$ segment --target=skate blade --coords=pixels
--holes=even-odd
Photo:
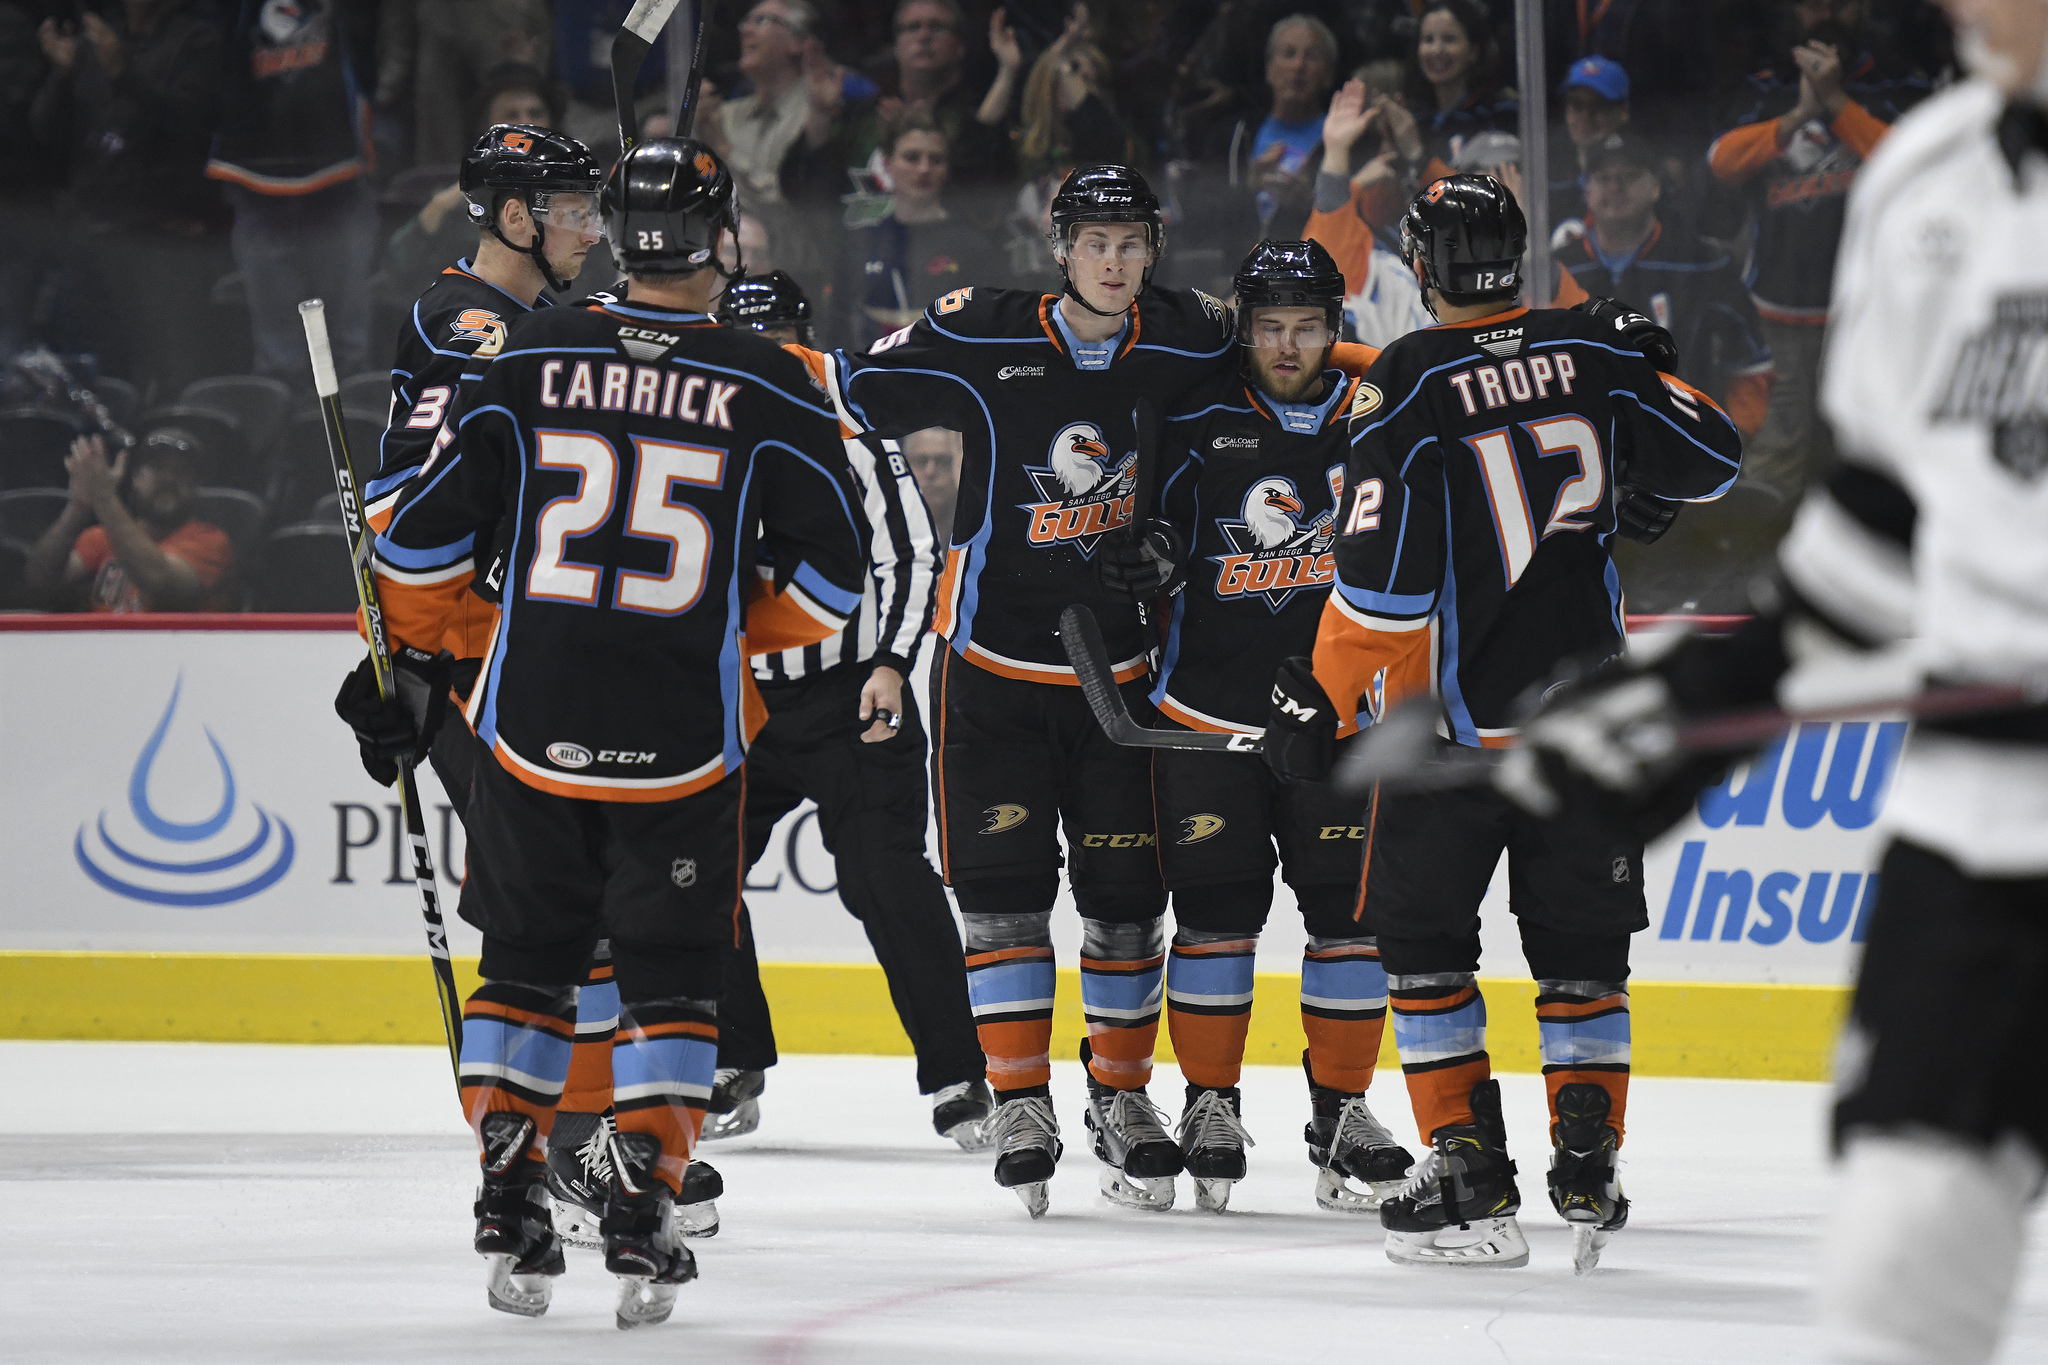
[[[716,1200],[704,1200],[696,1203],[675,1205],[676,1227],[677,1235],[686,1238],[708,1238],[717,1235],[721,1225]]]
[[[602,1250],[603,1242],[600,1227],[600,1216],[571,1201],[553,1198],[553,1224],[558,1237],[565,1246],[580,1250]]]
[[[1173,1207],[1177,1187],[1173,1177],[1144,1178],[1129,1176],[1118,1167],[1104,1163],[1099,1175],[1099,1190],[1111,1202],[1123,1207],[1147,1211],[1167,1211]]]
[[[1406,1180],[1375,1182],[1357,1181],[1325,1167],[1318,1170],[1315,1192],[1316,1203],[1324,1210],[1350,1214],[1376,1212],[1387,1197],[1400,1189]]]
[[[984,1120],[970,1118],[943,1131],[942,1136],[955,1142],[963,1152],[980,1153],[992,1147],[992,1139],[984,1132]]]
[[[1197,1204],[1201,1210],[1218,1213],[1226,1212],[1234,1180],[1222,1178],[1197,1178],[1194,1182]]]
[[[1611,1232],[1597,1227],[1589,1223],[1572,1223],[1574,1274],[1580,1276],[1590,1274],[1598,1265],[1601,1253],[1611,1237]]]
[[[526,1317],[538,1317],[546,1314],[550,1301],[552,1285],[550,1277],[511,1273],[517,1258],[508,1254],[496,1253],[486,1256],[487,1272],[486,1287],[489,1306],[499,1311]]]
[[[715,1141],[741,1136],[755,1131],[760,1125],[760,1107],[758,1099],[749,1099],[741,1102],[726,1114],[707,1114],[702,1125],[700,1140]]]
[[[1529,1247],[1514,1216],[1508,1215],[1427,1232],[1388,1231],[1385,1248],[1389,1260],[1397,1264],[1485,1268],[1518,1268],[1529,1262]]]
[[[659,1283],[644,1277],[620,1276],[620,1290],[615,1312],[617,1328],[622,1331],[665,1322],[671,1315],[679,1285]]]
[[[1036,1221],[1045,1215],[1049,1207],[1049,1181],[1035,1181],[1009,1187],[1019,1198],[1031,1218]]]

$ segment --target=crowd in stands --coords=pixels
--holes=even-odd
[[[1416,189],[1453,170],[1497,173],[1519,197],[1545,196],[1554,264],[1538,303],[1613,295],[1673,330],[1690,379],[1722,401],[1751,440],[1741,515],[1766,524],[1828,455],[1813,396],[1844,199],[1860,165],[1903,112],[1955,74],[1947,26],[1927,0],[1545,0],[1548,184],[1525,180],[1510,0],[726,0],[715,7],[694,132],[724,156],[741,186],[748,268],[789,270],[813,299],[821,344],[864,347],[961,284],[1057,285],[1046,237],[1051,191],[1074,164],[1124,160],[1144,170],[1168,206],[1168,248],[1157,281],[1227,295],[1234,266],[1260,237],[1317,237],[1346,272],[1348,334],[1374,345],[1431,322],[1399,257],[1398,217]],[[617,155],[608,52],[628,0],[54,0],[0,0],[0,368],[18,354],[56,355],[134,429],[132,450],[76,442],[47,394],[0,392],[0,607],[182,608],[348,606],[346,564],[292,589],[279,566],[340,552],[320,538],[324,461],[296,302],[322,296],[360,441],[373,442],[385,419],[382,371],[414,297],[477,241],[454,183],[462,154],[485,126],[504,121],[552,126]],[[671,31],[642,72],[640,131],[669,131]],[[596,249],[568,297],[611,286],[616,269]],[[1668,606],[1713,605],[1676,588]]]

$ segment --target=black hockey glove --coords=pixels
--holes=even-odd
[[[1268,767],[1284,781],[1323,781],[1332,766],[1338,720],[1335,707],[1313,675],[1309,657],[1296,656],[1283,661],[1272,687],[1263,751]]]
[[[380,697],[369,655],[346,676],[335,701],[335,711],[356,733],[363,768],[378,785],[389,786],[396,782],[400,762],[409,770],[424,759],[445,714],[454,659],[447,650],[433,656],[404,645],[393,660],[398,697],[390,699]]]
[[[1617,534],[1639,543],[1650,544],[1661,538],[1675,521],[1684,504],[1660,498],[1641,490],[1624,486],[1619,491],[1616,508],[1617,516]]]
[[[1152,519],[1139,522],[1130,536],[1116,535],[1105,538],[1097,560],[1098,578],[1105,590],[1113,596],[1139,604],[1180,589],[1187,546],[1176,528],[1163,520]]]
[[[1613,330],[1623,344],[1636,349],[1661,372],[1676,375],[1679,362],[1678,351],[1672,334],[1650,318],[1613,299],[1601,297],[1592,297],[1574,306],[1573,310],[1584,313]]]

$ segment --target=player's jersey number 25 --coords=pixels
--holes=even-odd
[[[547,502],[537,517],[537,547],[527,576],[526,595],[530,598],[597,607],[606,565],[579,560],[577,540],[594,534],[610,521],[622,490],[628,498],[624,536],[667,545],[667,571],[658,574],[617,568],[610,605],[623,610],[670,617],[689,611],[702,595],[713,545],[710,522],[683,498],[691,487],[717,489],[724,481],[726,450],[634,436],[632,457],[624,463],[610,440],[593,432],[538,429],[535,460],[539,468],[576,472],[577,492]],[[631,489],[621,490],[622,474],[631,475]]]

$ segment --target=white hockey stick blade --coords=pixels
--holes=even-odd
[[[651,45],[658,37],[677,7],[679,0],[637,0],[628,14],[622,27],[625,32],[629,32]]]

